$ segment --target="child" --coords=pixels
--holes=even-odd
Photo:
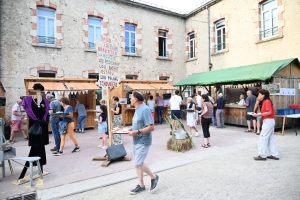
[[[104,149],[107,149],[107,140],[106,136],[107,128],[107,121],[106,123],[107,117],[107,107],[104,105],[100,105],[100,114],[98,120],[98,133],[102,134],[102,146],[101,144],[97,147],[101,148],[100,147]]]

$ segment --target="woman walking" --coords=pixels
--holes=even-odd
[[[209,100],[207,94],[203,94],[202,96],[201,94],[202,100],[202,112],[200,116],[198,117],[201,117],[202,126],[204,139],[204,143],[202,146],[203,148],[207,148],[210,147],[210,142],[209,144],[210,137],[209,126],[210,126],[213,110],[213,106]]]
[[[198,129],[195,127],[197,118],[196,117],[196,108],[195,104],[190,96],[189,98],[188,96],[187,101],[187,108],[192,110],[194,111],[189,111],[188,110],[186,119],[187,123],[188,131],[191,138],[193,136],[192,131],[193,128],[196,132],[195,136],[198,137]]]
[[[119,127],[118,128],[122,127],[122,107],[120,103],[119,105],[119,99],[118,97],[114,97],[113,100],[114,100],[115,108],[112,108],[111,111],[114,115],[113,120],[113,128]],[[114,145],[121,144],[122,144],[122,139],[121,134],[113,134],[113,141]]]
[[[98,146],[100,148],[107,149],[107,140],[106,136],[107,130],[107,107],[104,105],[100,105],[100,114],[98,120],[98,134],[99,132],[102,136],[102,144]]]
[[[53,153],[54,154],[57,156],[59,156],[63,155],[63,149],[65,145],[66,135],[71,139],[75,146],[74,151],[73,149],[72,153],[79,152],[80,150],[77,140],[74,135],[74,120],[72,119],[73,117],[73,107],[71,106],[70,105],[69,99],[65,97],[60,98],[60,102],[64,109],[64,115],[59,115],[59,117],[63,119],[59,124],[60,124],[60,131],[59,129],[61,141],[59,150]]]
[[[274,129],[275,123],[274,116],[275,116],[273,104],[270,98],[269,91],[263,89],[259,91],[258,100],[262,102],[261,113],[254,113],[253,116],[254,117],[262,116],[263,123],[261,132],[259,137],[258,146],[258,156],[253,158],[255,159],[253,160],[266,160],[266,158],[270,159],[279,160],[279,155],[277,147],[275,142],[274,135]],[[270,156],[266,156],[267,149],[269,150]]]

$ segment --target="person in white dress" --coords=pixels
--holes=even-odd
[[[192,131],[193,128],[196,132],[195,136],[197,137],[198,135],[198,130],[195,125],[196,125],[196,119],[197,121],[196,112],[196,108],[195,104],[190,96],[189,98],[188,96],[187,101],[187,109],[192,109],[193,111],[194,112],[188,111],[187,114],[187,118],[186,116],[188,129],[189,135],[192,137],[193,136]]]

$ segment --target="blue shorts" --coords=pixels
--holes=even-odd
[[[143,165],[145,159],[146,159],[148,152],[150,148],[150,144],[149,146],[145,146],[144,144],[136,144],[138,145],[133,145],[133,160],[135,165],[139,165],[137,166]]]
[[[98,133],[103,134],[101,133],[106,133],[107,131],[107,123],[105,120],[104,122],[98,123]]]
[[[181,119],[181,111],[179,110],[171,110],[171,113],[172,119],[175,119],[173,115],[174,115],[179,119]]]

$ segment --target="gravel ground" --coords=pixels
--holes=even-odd
[[[59,199],[69,200],[90,199],[88,200],[121,199],[157,199],[161,200],[166,199],[273,199],[271,200],[280,199],[296,200],[300,199],[300,145],[300,137],[293,134],[287,134],[283,136],[276,135],[275,138],[280,154],[280,160],[254,161],[252,157],[257,155],[257,144],[254,140],[244,141],[235,147],[229,148],[211,147],[207,149],[206,156],[199,154],[203,159],[186,165],[163,171],[157,173],[160,177],[159,184],[157,190],[151,193],[149,190],[150,186],[150,178],[145,176],[146,191],[136,195],[130,195],[129,190],[133,189],[137,183],[136,179],[122,182]]]

